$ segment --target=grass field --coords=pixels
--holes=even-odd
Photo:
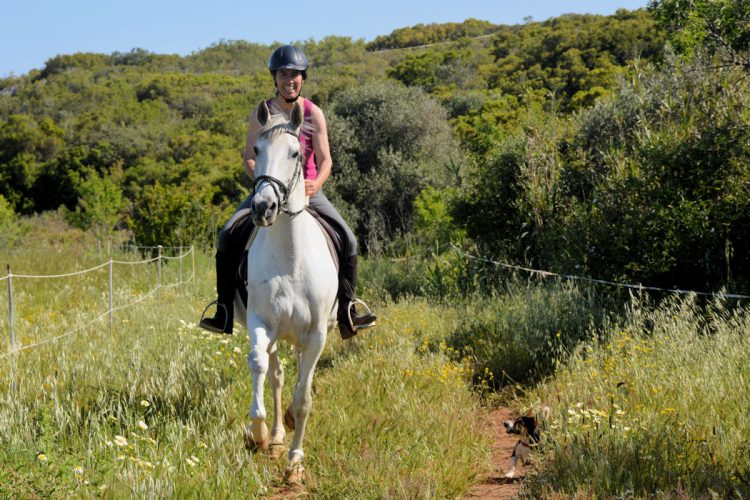
[[[212,298],[213,276],[209,258],[198,253],[195,280],[181,288],[164,289],[136,305],[116,312],[111,333],[107,317],[75,334],[0,358],[0,497],[121,496],[160,496],[249,497],[269,495],[279,487],[284,464],[245,451],[242,437],[251,395],[250,377],[246,362],[248,343],[244,332],[230,337],[208,334],[193,326],[204,304]],[[481,412],[466,364],[454,360],[441,341],[455,326],[458,316],[416,300],[397,304],[377,304],[383,319],[377,329],[344,344],[333,331],[314,382],[314,404],[305,443],[308,491],[320,497],[454,497],[463,493],[487,463],[489,440],[478,423]],[[43,341],[107,310],[107,272],[87,274],[62,284],[16,279],[14,285],[16,343],[22,345]],[[38,252],[9,256],[16,274],[42,274],[85,268],[102,261],[96,245],[51,243],[38,243]],[[116,304],[132,302],[155,285],[154,265],[143,265],[117,278]],[[294,366],[289,348],[281,349],[287,371],[285,399],[290,401]],[[164,284],[176,279],[175,263],[162,270]]]
[[[551,407],[543,444],[535,452],[536,465],[522,492],[532,498],[561,496],[699,498],[750,497],[750,315],[742,305],[718,301],[705,305],[693,297],[675,297],[655,306],[635,296],[625,309],[613,310],[593,292],[550,280],[533,284],[514,282],[496,293],[434,301],[405,294],[395,301],[366,281],[362,287],[382,318],[377,328],[345,343],[333,331],[315,376],[313,409],[305,443],[308,493],[321,498],[458,498],[489,469],[491,437],[483,425],[484,404],[501,401],[518,409]],[[108,314],[79,331],[75,330],[108,310],[108,268],[60,280],[13,279],[16,346],[35,346],[8,355],[6,338],[0,351],[0,498],[123,496],[247,498],[269,496],[280,490],[284,463],[245,451],[242,436],[251,397],[245,332],[230,337],[208,334],[193,326],[205,303],[213,298],[212,257],[196,251],[194,277],[192,255],[183,267],[184,285],[153,291],[158,274],[155,263],[116,266],[114,306],[134,304],[116,311],[111,331]],[[106,250],[81,232],[58,229],[35,232],[34,240],[0,256],[18,274],[51,274],[89,268],[107,260]],[[290,401],[294,369],[290,348],[280,350],[286,367],[285,401]],[[0,333],[8,331],[7,281],[0,281]],[[162,285],[179,282],[178,261],[170,260],[162,268]],[[384,262],[365,263],[362,275],[383,274]],[[130,252],[114,254],[115,259],[137,261],[145,255]],[[417,290],[413,283],[398,288]]]

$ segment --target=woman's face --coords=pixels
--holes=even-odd
[[[280,94],[285,99],[296,99],[299,95],[302,86],[303,80],[301,71],[289,69],[281,69],[276,72],[275,81]]]

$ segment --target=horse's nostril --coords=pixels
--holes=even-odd
[[[276,210],[276,203],[274,202],[272,202],[268,210],[270,210],[272,212]]]

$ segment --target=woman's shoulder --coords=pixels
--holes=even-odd
[[[320,107],[315,104],[310,100],[304,97],[304,104],[305,114],[310,116],[313,122],[325,121],[325,118],[323,112]]]

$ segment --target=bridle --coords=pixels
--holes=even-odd
[[[279,202],[280,212],[287,213],[290,217],[294,217],[306,209],[304,207],[296,212],[291,212],[287,207],[289,194],[296,186],[299,180],[302,163],[302,154],[298,152],[296,158],[295,168],[291,179],[287,185],[277,178],[269,175],[262,175],[255,178],[253,184],[253,196],[255,195],[259,187],[263,182],[267,182],[272,188]],[[284,131],[295,137],[299,142],[299,134],[290,130]]]

